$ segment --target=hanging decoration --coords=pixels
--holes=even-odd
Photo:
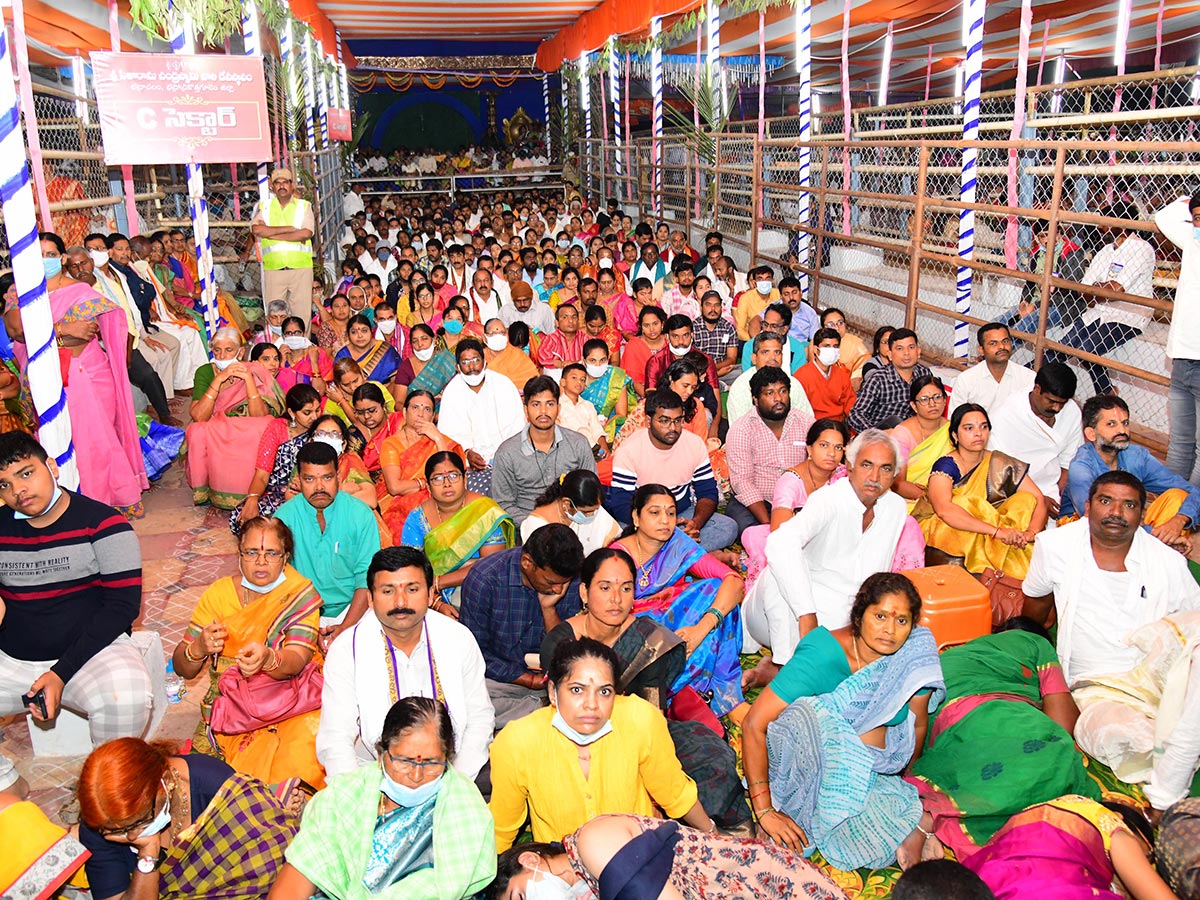
[[[20,316],[29,355],[27,371],[33,402],[39,421],[38,438],[59,467],[59,484],[77,491],[79,482],[70,421],[59,356],[55,344],[56,337],[40,248],[30,176],[7,30],[0,29],[0,124],[0,177],[5,187],[2,198],[4,234],[11,252],[11,263],[19,300]],[[23,13],[18,3],[13,10],[18,41],[23,39]]]
[[[985,0],[965,0],[963,10],[964,20],[963,29],[966,40],[966,57],[963,67],[963,101],[962,108],[964,141],[978,141],[979,137],[981,85]],[[976,201],[977,148],[965,146],[962,152],[960,192],[961,203],[972,204]],[[956,310],[962,317],[971,313],[974,288],[974,272],[970,267],[960,266],[957,271]],[[975,213],[973,209],[964,209],[960,212],[958,254],[961,259],[972,260],[974,256]],[[954,356],[966,358],[969,352],[969,324],[964,321],[957,321],[954,330]]]
[[[720,59],[720,68],[736,86],[750,86],[758,84],[764,73],[758,54],[727,57]],[[695,55],[690,54],[663,54],[662,59],[663,78],[665,84],[672,87],[689,86],[694,82]],[[632,74],[637,79],[648,80],[652,77],[653,59],[648,55],[631,55]],[[765,60],[765,74],[767,78],[787,65],[787,58],[777,55],[766,55]]]
[[[436,72],[379,72],[371,71],[348,73],[348,84],[358,93],[368,93],[378,88],[385,87],[396,92],[408,91],[416,81],[430,90],[440,90],[448,84],[469,89],[478,88],[486,82],[501,88],[511,87],[520,78],[543,76],[512,74],[508,75],[496,72],[481,73],[459,72],[454,73]]]

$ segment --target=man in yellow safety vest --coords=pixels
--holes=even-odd
[[[307,326],[312,316],[313,235],[316,227],[311,204],[296,196],[293,175],[287,168],[275,168],[270,183],[273,194],[251,222],[251,233],[259,239],[263,264],[263,306],[274,300],[283,300],[288,304],[290,315],[298,316]]]

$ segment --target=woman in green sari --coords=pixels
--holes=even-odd
[[[437,611],[457,618],[459,588],[475,560],[515,546],[515,527],[511,518],[490,498],[467,490],[464,460],[453,451],[441,451],[430,455],[424,469],[430,497],[410,512],[404,523],[400,544],[423,550],[433,567],[442,598],[432,606]]]
[[[614,441],[616,432],[623,423],[630,410],[639,402],[633,386],[633,381],[624,370],[609,363],[609,348],[605,341],[597,338],[589,340],[584,344],[583,351],[588,383],[581,396],[595,407],[600,416],[606,418],[605,431],[610,444]]]
[[[416,324],[410,330],[410,341],[414,352],[409,358],[402,360],[395,374],[392,392],[397,403],[402,403],[409,390],[426,390],[438,398],[457,370],[453,353],[443,349],[438,349],[435,343],[435,334],[431,327],[425,324]]]
[[[940,661],[946,686],[946,701],[931,718],[925,751],[912,765],[907,780],[917,787],[925,811],[932,815],[934,835],[962,861],[982,847],[1009,818],[1030,805],[1072,794],[1100,800],[1100,787],[1087,775],[1082,754],[1071,737],[1079,712],[1071,696],[1054,649],[1044,630],[1032,620],[1019,618],[1006,623],[1004,632],[981,637],[941,653]]]

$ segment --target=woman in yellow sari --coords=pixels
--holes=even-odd
[[[937,376],[928,375],[913,379],[910,388],[910,405],[915,414],[890,430],[900,449],[897,474],[892,486],[893,490],[909,501],[909,513],[924,496],[933,464],[952,450],[949,434],[949,425],[945,418],[946,395],[943,383]]]
[[[442,598],[431,607],[437,611],[457,618],[458,590],[475,560],[515,546],[515,525],[509,516],[490,498],[467,490],[464,460],[458,453],[440,451],[430,455],[425,464],[425,475],[430,497],[412,510],[405,521],[400,544],[423,549],[432,566]]]
[[[188,680],[208,669],[209,687],[201,707],[202,716],[193,740],[196,751],[220,757],[237,771],[273,785],[297,776],[319,790],[324,784],[324,770],[316,758],[315,743],[320,714],[320,657],[318,641],[321,600],[310,581],[287,564],[293,552],[293,538],[281,520],[258,517],[244,524],[239,544],[240,576],[228,576],[217,581],[201,595],[186,634],[172,654],[175,671]],[[295,678],[300,700],[296,713],[281,722],[241,733],[218,733],[212,725],[215,707],[231,701],[222,695],[223,675],[235,668],[250,685],[265,676],[278,682]]]
[[[1027,464],[999,452],[986,450],[991,427],[987,412],[978,404],[968,403],[957,407],[948,425],[953,451],[934,462],[927,487],[927,497],[918,502],[913,512],[927,541],[927,563],[958,561],[969,571],[977,575],[990,567],[1021,580],[1027,574],[1036,535],[1045,527],[1048,514],[1044,496],[1029,476]]]
[[[432,454],[441,451],[451,451],[462,457],[465,453],[459,444],[441,433],[434,424],[435,397],[429,391],[417,390],[406,395],[404,402],[404,423],[397,432],[383,440],[380,451],[382,477],[377,486],[380,513],[393,534],[400,534],[407,518],[414,508],[430,498],[428,484],[423,476],[426,462]]]

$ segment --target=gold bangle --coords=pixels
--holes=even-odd
[[[280,668],[281,664],[281,658],[279,653],[273,648],[268,648],[268,652],[269,652],[273,661],[273,664],[264,666],[263,671],[271,672]]]
[[[189,642],[184,645],[184,654],[186,659],[192,662],[199,663],[203,662],[209,657],[209,653],[198,657],[193,657],[190,651],[195,642]]]

